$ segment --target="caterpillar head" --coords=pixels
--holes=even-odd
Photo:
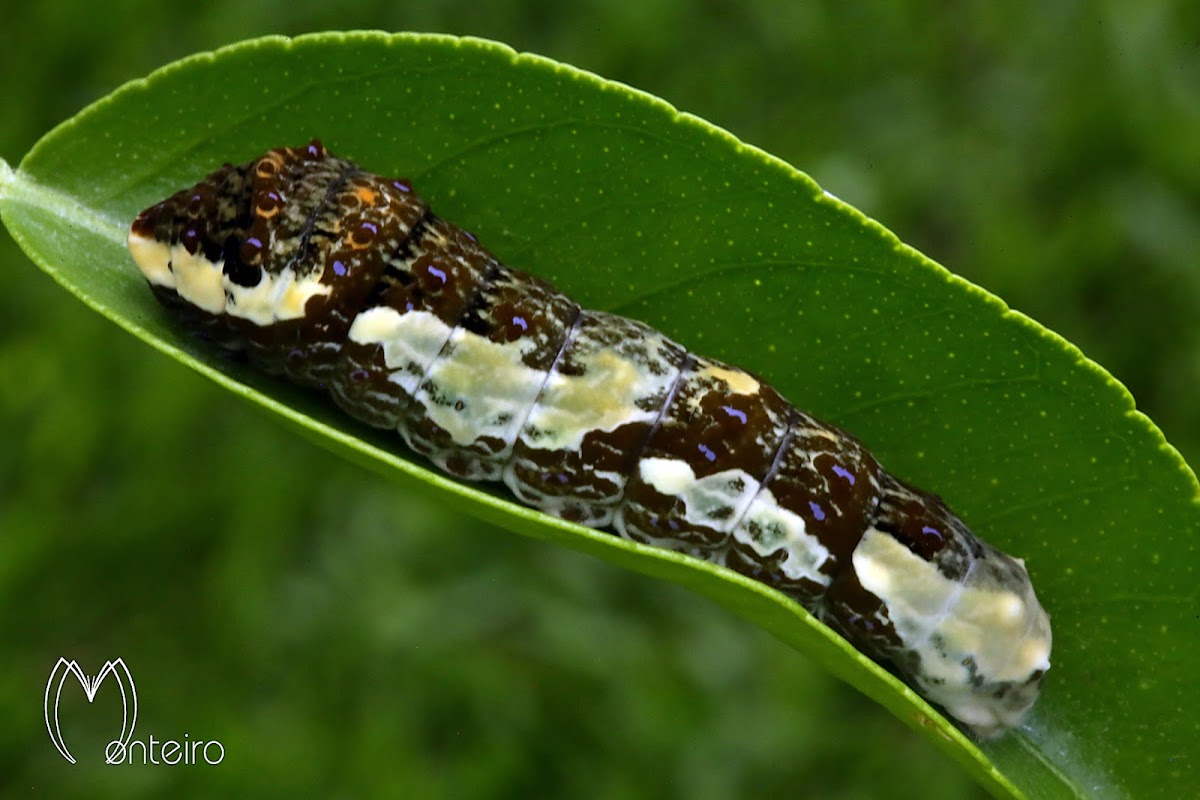
[[[246,351],[260,367],[304,383],[319,383],[323,369],[330,363],[356,309],[380,279],[388,252],[396,249],[425,209],[406,182],[367,175],[348,161],[333,156],[316,140],[304,147],[275,149],[243,165],[226,164],[196,184],[143,211],[133,222],[127,241],[131,254],[160,301],[176,310],[190,328],[226,347]]]

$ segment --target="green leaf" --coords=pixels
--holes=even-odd
[[[1200,649],[1196,635],[1198,487],[1194,476],[1119,384],[1065,341],[902,244],[888,231],[827,194],[797,170],[654,98],[568,67],[476,39],[367,33],[256,40],[173,64],[97,102],[41,139],[15,172],[0,162],[0,215],[33,261],[83,301],[148,343],[283,418],[337,452],[523,534],[553,541],[686,586],[714,598],[826,666],[935,742],[997,796],[1190,796],[1196,785],[1193,749]],[[375,172],[409,176],[441,215],[474,231],[503,261],[547,278],[583,304],[647,321],[692,349],[760,372],[799,406],[857,433],[892,472],[942,494],[985,539],[1024,558],[1055,627],[1054,667],[1028,725],[996,742],[975,746],[902,685],[779,594],[719,568],[545,517],[480,488],[458,485],[408,460],[397,439],[348,422],[319,396],[274,382],[179,335],[147,290],[124,249],[125,230],[137,211],[228,161],[241,162],[281,144],[298,145],[313,137]]]

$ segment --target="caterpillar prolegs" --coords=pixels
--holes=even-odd
[[[1022,563],[976,538],[939,498],[890,476],[856,438],[793,407],[776,390],[744,370],[694,354],[641,322],[582,308],[545,281],[501,264],[468,233],[434,215],[408,182],[370,174],[313,142],[304,148],[279,148],[241,166],[228,165],[140,214],[129,232],[130,251],[158,299],[198,333],[226,348],[244,351],[255,366],[302,384],[325,388],[348,414],[371,425],[398,431],[410,448],[453,476],[470,481],[502,481],[520,501],[551,514],[724,565],[792,596],[873,659],[888,664],[911,686],[977,735],[992,737],[1017,724],[1036,699],[1051,649],[1051,630]]]

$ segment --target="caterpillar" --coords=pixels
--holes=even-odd
[[[581,307],[545,281],[502,264],[468,233],[434,214],[408,181],[378,176],[334,155],[315,140],[304,147],[274,149],[242,166],[229,164],[141,213],[131,225],[128,248],[155,296],[195,334],[243,355],[265,372],[326,391],[354,419],[399,433],[411,450],[462,481],[501,481],[519,501],[552,515],[725,566],[785,593],[980,738],[994,737],[1019,724],[1036,699],[1050,659],[1051,629],[1022,562],[979,540],[940,498],[891,476],[855,437],[796,408],[763,380],[739,368],[695,354],[639,321]]]

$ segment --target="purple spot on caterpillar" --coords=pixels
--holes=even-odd
[[[704,444],[699,444],[698,449],[705,457],[710,462],[715,462],[716,458],[716,453]]]
[[[730,406],[720,406],[729,416],[737,418],[742,424],[747,424],[747,417],[746,413]]]
[[[398,190],[402,192],[407,193],[411,192],[412,190],[411,186],[406,183],[397,180],[392,182],[392,185]]]
[[[463,230],[462,233],[469,239],[473,242],[477,242],[476,238],[470,231]]]
[[[256,237],[250,237],[245,241],[256,249],[261,249],[263,246],[261,240]]]
[[[361,383],[367,380],[369,373],[364,369],[356,369],[349,374],[349,379],[354,383]]]
[[[824,521],[826,518],[826,514],[820,505],[813,501],[809,501],[808,504],[814,516],[817,521]]]
[[[935,528],[928,526],[922,526],[922,533],[936,538],[940,542],[944,542],[944,537],[941,531]]]
[[[515,316],[511,319],[513,323],[518,326],[524,331],[528,331],[528,323],[523,317]]]
[[[336,275],[340,276],[344,276],[346,274],[347,270],[344,264],[339,260],[335,260],[333,263],[333,269]]]
[[[444,285],[447,280],[446,272],[431,265],[427,269],[428,273],[439,279]]]
[[[374,234],[378,232],[378,228],[375,224],[368,221],[361,222],[361,227],[370,230]]]
[[[849,481],[851,485],[854,485],[856,481],[854,474],[850,471],[838,465],[834,465],[833,470],[837,475]]]
[[[307,147],[307,151],[310,156],[314,158],[320,157],[320,150],[315,143],[310,143]]]

